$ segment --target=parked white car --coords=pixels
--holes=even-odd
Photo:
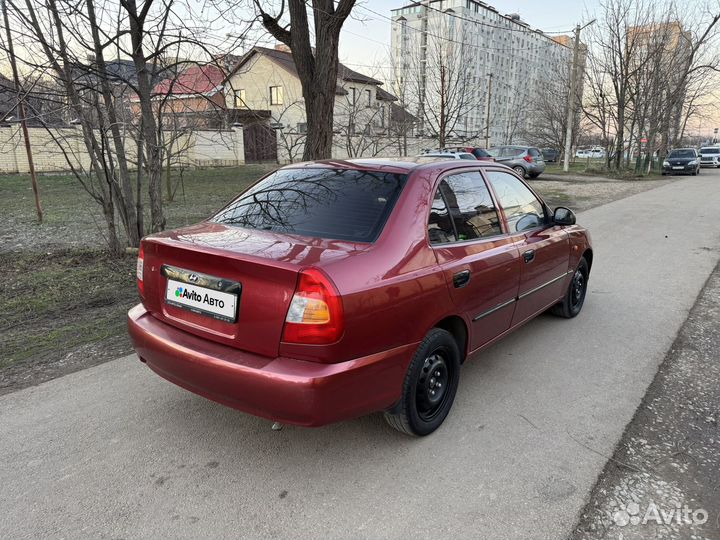
[[[478,159],[472,154],[468,152],[446,152],[438,151],[436,152],[430,152],[424,153],[417,157],[429,158],[428,157],[434,158],[457,159],[474,160]]]
[[[700,165],[703,167],[720,167],[720,147],[716,146],[710,147],[702,147],[699,152],[700,156]]]

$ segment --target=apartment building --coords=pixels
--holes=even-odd
[[[572,38],[565,36],[550,36],[532,27],[517,14],[502,14],[492,6],[476,0],[424,0],[391,11],[392,24],[391,45],[394,73],[394,93],[408,109],[420,119],[419,131],[429,136],[436,136],[439,128],[438,110],[445,109],[443,121],[450,122],[449,138],[472,140],[492,145],[522,142],[531,121],[535,97],[541,91],[567,92],[569,68],[572,58]]]

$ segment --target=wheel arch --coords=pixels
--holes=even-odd
[[[434,327],[443,329],[447,331],[452,335],[456,342],[461,355],[461,363],[464,362],[467,356],[468,340],[468,329],[466,323],[462,317],[456,315],[452,315],[446,317],[435,324]]]
[[[588,267],[588,274],[591,270],[593,261],[593,252],[591,248],[588,248],[583,252],[582,257],[587,261]]]

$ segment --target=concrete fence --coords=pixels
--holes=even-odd
[[[173,166],[226,166],[239,165],[245,162],[242,130],[223,130],[219,131],[201,130],[185,132],[165,132],[163,144],[170,148],[171,162]],[[29,128],[29,136],[32,146],[35,169],[39,172],[52,172],[69,171],[72,167],[88,169],[90,162],[80,128]],[[8,127],[0,127],[0,173],[28,173],[29,169],[22,132],[19,125]],[[125,150],[131,163],[136,163],[137,149],[135,141],[127,136]]]

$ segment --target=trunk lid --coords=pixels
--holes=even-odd
[[[312,266],[319,267],[366,249],[367,244],[309,238],[266,231],[251,230],[215,223],[205,222],[193,226],[154,235],[144,240],[144,269],[145,305],[152,315],[169,324],[205,338],[268,357],[277,356],[287,311],[296,287],[300,270]]]

